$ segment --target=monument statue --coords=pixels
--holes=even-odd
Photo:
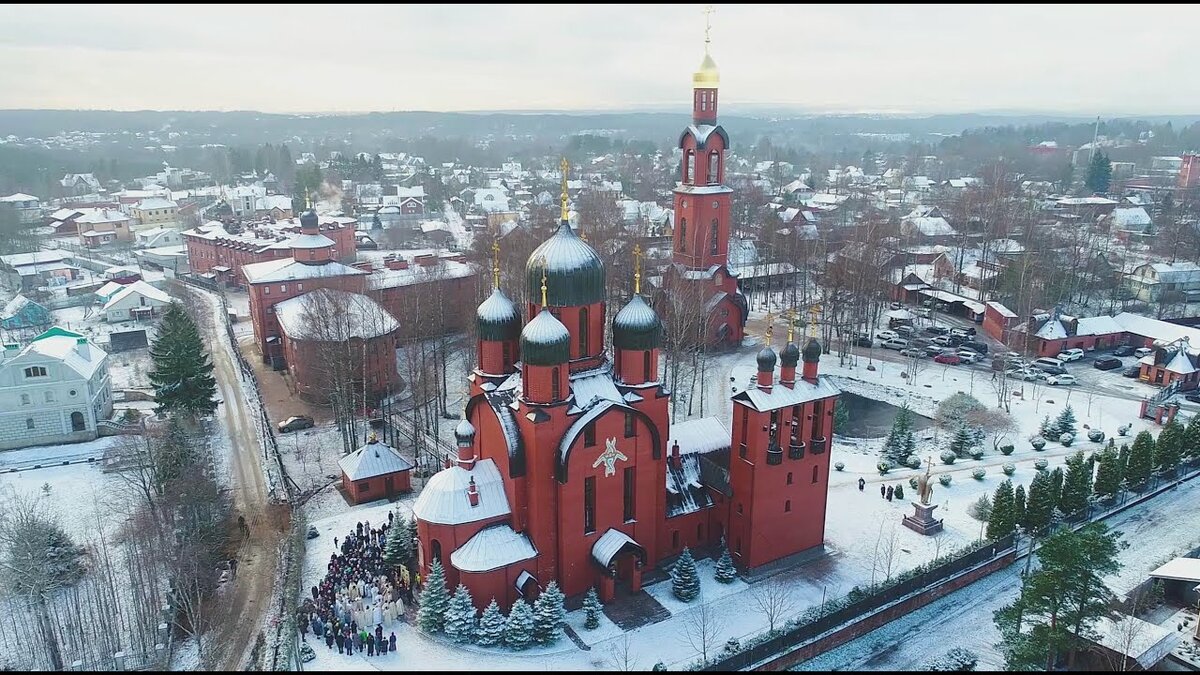
[[[931,457],[927,457],[927,468],[926,473],[918,478],[918,492],[919,502],[924,505],[929,505],[932,492],[931,479],[930,473],[933,465]]]
[[[943,530],[943,520],[932,517],[933,512],[938,506],[931,503],[932,488],[931,481],[932,458],[930,456],[927,460],[927,468],[925,474],[917,478],[918,491],[918,500],[912,502],[915,510],[914,514],[903,518],[903,525],[923,535],[932,535]]]

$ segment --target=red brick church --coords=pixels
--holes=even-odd
[[[814,337],[802,349],[790,340],[778,356],[769,344],[757,355],[757,382],[733,395],[733,418],[728,424],[714,417],[670,424],[668,410],[671,393],[663,386],[660,370],[663,325],[657,313],[640,295],[640,269],[635,278],[635,295],[611,320],[612,353],[605,350],[605,268],[595,250],[568,224],[564,189],[562,222],[557,232],[535,250],[527,260],[527,306],[519,309],[498,286],[478,308],[478,367],[468,376],[470,392],[463,421],[456,427],[457,455],[429,480],[415,504],[422,574],[437,559],[445,568],[450,587],[465,583],[480,608],[494,596],[506,608],[519,597],[532,598],[553,579],[571,596],[596,585],[604,601],[640,589],[643,572],[688,548],[714,544],[724,538],[738,567],[749,570],[823,545],[831,434],[837,388],[817,374],[821,348]],[[736,281],[725,271],[730,191],[719,185],[726,136],[715,123],[716,69],[707,56],[696,80],[696,122],[685,135],[685,181],[677,190],[677,259],[686,279],[719,296],[713,307],[728,309],[725,337],[740,341],[745,303],[736,303]]]

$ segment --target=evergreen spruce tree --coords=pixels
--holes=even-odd
[[[450,605],[450,596],[446,586],[444,570],[439,560],[433,560],[428,578],[424,579],[424,587],[420,594],[417,622],[419,628],[423,631],[431,633],[443,630],[446,618],[446,613]]]
[[[1122,444],[1118,454],[1118,468],[1123,480],[1126,477],[1131,451],[1129,444]]]
[[[1059,435],[1055,437],[1051,440],[1055,440],[1064,433],[1069,433],[1073,435],[1077,435],[1076,425],[1077,421],[1072,407],[1068,404],[1058,416],[1055,425]]]
[[[885,458],[898,464],[903,462],[905,458],[915,450],[915,441],[912,430],[913,426],[912,413],[906,401],[900,408],[894,420],[893,425],[883,446],[883,454]]]
[[[533,607],[534,621],[534,639],[540,644],[554,644],[562,637],[565,618],[564,603],[565,599],[556,582],[552,580],[538,597]]]
[[[1186,427],[1185,431],[1182,451],[1182,455],[1185,460],[1192,462],[1200,458],[1200,414],[1196,414],[1191,417]]]
[[[962,457],[969,453],[971,449],[975,444],[975,438],[973,433],[968,429],[966,425],[959,425],[950,443],[950,449],[957,456]]]
[[[1087,507],[1092,488],[1092,481],[1091,464],[1084,456],[1083,451],[1078,451],[1066,459],[1067,469],[1065,473],[1063,487],[1060,500],[1060,509],[1069,516],[1078,513]]]
[[[725,584],[731,583],[736,579],[737,573],[736,568],[733,562],[724,537],[722,537],[721,544],[721,555],[718,562],[715,573],[715,579],[719,582]]]
[[[496,646],[502,644],[504,640],[505,618],[494,596],[480,618],[477,635],[477,643],[482,646]]]
[[[599,600],[595,587],[593,585],[588,591],[584,599],[583,608],[585,615],[584,629],[593,630],[599,627],[599,617],[602,610],[602,606]]]
[[[688,547],[685,547],[682,553],[672,568],[671,572],[673,593],[680,601],[689,602],[696,598],[700,592],[700,584],[694,559]]]
[[[1154,468],[1154,458],[1155,442],[1149,431],[1142,431],[1137,435],[1131,448],[1125,473],[1125,477],[1131,487],[1140,490],[1148,480]]]
[[[833,430],[835,434],[839,434],[843,432],[846,424],[849,422],[849,416],[847,406],[835,406]]]
[[[1062,467],[1057,467],[1049,474],[1050,478],[1049,493],[1051,502],[1055,508],[1059,507],[1061,502],[1061,498],[1065,475]]]
[[[1174,471],[1178,466],[1182,457],[1182,452],[1185,441],[1185,429],[1178,421],[1172,420],[1162,428],[1155,445],[1155,459],[1154,463],[1157,470],[1167,473]]]
[[[1016,485],[1014,492],[1014,523],[1022,525],[1024,528],[1026,521],[1026,494],[1024,485]]]
[[[160,319],[157,335],[149,350],[154,366],[149,374],[159,412],[178,412],[193,415],[210,414],[216,409],[216,384],[212,372],[214,368],[197,326],[180,304],[172,303]]]
[[[1058,430],[1057,423],[1051,419],[1048,413],[1043,419],[1039,428],[1039,435],[1048,440],[1053,439],[1058,439],[1061,434]]]
[[[408,520],[405,516],[398,516],[393,520],[393,524],[389,527],[387,539],[383,557],[385,562],[394,567],[408,564],[414,553],[414,544],[410,536]]]
[[[1085,180],[1085,186],[1093,193],[1106,193],[1110,187],[1112,172],[1112,165],[1107,155],[1102,152],[1096,152],[1089,163]]]
[[[1012,481],[1005,479],[997,488],[992,500],[992,507],[988,521],[986,535],[989,540],[995,541],[1007,536],[1013,532],[1016,524],[1015,515],[1015,505]]]
[[[530,605],[522,599],[518,599],[514,603],[506,620],[503,633],[505,645],[515,650],[524,650],[533,644],[534,636],[534,613]]]
[[[1100,455],[1093,489],[1095,494],[1102,498],[1110,498],[1115,497],[1119,490],[1122,477],[1118,454],[1112,447],[1107,447]]]
[[[467,643],[474,642],[476,638],[476,611],[469,591],[465,585],[460,584],[451,599],[448,608],[445,613],[445,622],[444,629],[447,636],[457,643]]]
[[[406,519],[406,524],[408,528],[409,535],[407,539],[410,546],[410,552],[409,557],[410,567],[415,558],[417,553],[416,549],[418,538],[418,529],[416,517],[414,516]]]
[[[1026,527],[1032,532],[1037,532],[1048,526],[1055,506],[1051,498],[1051,483],[1049,475],[1044,472],[1038,472],[1031,482],[1029,487],[1026,506]]]

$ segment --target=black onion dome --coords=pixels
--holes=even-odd
[[[801,355],[800,350],[794,342],[788,342],[784,349],[780,352],[780,358],[782,366],[787,367],[795,367],[799,361]]]
[[[815,337],[811,337],[806,344],[803,350],[803,359],[805,363],[814,363],[818,362],[823,351],[821,345]]]
[[[491,294],[477,309],[477,322],[479,339],[486,341],[502,341],[515,339],[519,336],[521,329],[520,314],[515,305],[499,288],[495,288]]]
[[[302,228],[307,227],[314,228],[318,227],[318,223],[319,221],[317,213],[312,209],[308,209],[300,214],[299,219]]]
[[[758,372],[768,372],[773,371],[776,364],[777,358],[775,353],[771,347],[767,346],[762,349],[757,356]]]
[[[533,304],[540,301],[543,272],[546,276],[547,294],[547,304],[553,306],[579,306],[602,302],[605,298],[605,271],[603,263],[595,250],[578,236],[568,222],[563,221],[555,234],[536,248],[529,257],[526,265],[528,297]]]
[[[656,312],[650,307],[640,295],[635,294],[628,304],[618,312],[613,322],[613,343],[615,347],[627,350],[647,350],[660,348],[662,343],[662,323]]]
[[[522,330],[520,335],[521,359],[524,364],[544,366],[566,364],[570,357],[570,333],[564,325],[546,309],[542,309]]]

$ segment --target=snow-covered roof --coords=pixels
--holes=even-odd
[[[367,281],[370,289],[377,290],[466,277],[476,274],[477,268],[470,264],[450,260],[440,259],[436,265],[425,266],[419,265],[411,265],[406,269],[399,270],[387,269],[376,269]]]
[[[335,245],[335,242],[322,234],[300,234],[293,238],[287,242],[287,247],[295,249],[315,249],[331,247]]]
[[[1179,349],[1174,355],[1165,367],[1166,370],[1183,375],[1190,374],[1197,371],[1196,367],[1183,349]]]
[[[1005,318],[1015,318],[1018,316],[999,301],[987,301],[986,306],[991,308]]]
[[[1060,320],[1053,318],[1049,318],[1039,329],[1035,335],[1035,337],[1047,340],[1051,340],[1066,339],[1068,335]]]
[[[918,232],[925,236],[948,236],[957,234],[957,232],[943,217],[914,217],[905,219],[904,223],[909,225]]]
[[[0,203],[8,203],[30,201],[36,201],[39,199],[34,196],[22,193],[16,193],[4,197],[0,197]]]
[[[1140,206],[1134,207],[1125,207],[1115,208],[1111,214],[1112,224],[1121,229],[1130,229],[1135,228],[1142,229],[1151,226],[1152,222],[1150,217],[1144,208]]]
[[[0,318],[7,319],[14,317],[27,305],[33,302],[24,296],[19,294],[7,302],[0,314]]]
[[[153,198],[143,199],[134,206],[141,210],[178,208],[177,203],[161,197],[151,197]]]
[[[263,283],[354,275],[366,275],[368,272],[350,267],[335,261],[331,261],[318,265],[307,264],[290,258],[283,258],[243,265],[241,270],[250,284]]]
[[[1099,618],[1091,628],[1098,637],[1095,642],[1112,651],[1132,658],[1144,669],[1148,670],[1168,656],[1185,634],[1166,626],[1157,625],[1129,615],[1123,614],[1115,621],[1106,616]]]
[[[526,535],[516,532],[506,523],[483,528],[450,555],[450,564],[462,572],[486,572],[537,556],[537,551]]]
[[[322,288],[278,303],[273,307],[281,328],[291,339],[331,341],[342,341],[352,338],[370,339],[389,334],[399,328],[399,323],[389,312],[371,298],[360,294],[333,289]],[[308,319],[310,313],[321,312],[325,314],[319,324],[314,326]]]
[[[470,471],[456,464],[440,471],[431,477],[413,506],[414,515],[425,522],[454,525],[477,521],[509,514],[510,508],[505,494],[503,480],[493,460],[485,459],[477,462]],[[477,506],[472,506],[467,493],[469,482],[473,476],[479,497]]]
[[[24,348],[17,358],[28,353],[33,353],[60,361],[86,379],[90,379],[95,372],[104,362],[107,354],[90,341],[86,341],[88,348],[85,355],[79,351],[79,339],[87,339],[80,334],[65,330],[56,326],[36,338]]]
[[[1110,316],[1081,317],[1077,322],[1076,335],[1079,336],[1108,335],[1124,332],[1122,327]]]
[[[732,400],[748,405],[758,411],[774,410],[803,403],[837,396],[841,390],[826,377],[819,377],[816,385],[803,380],[797,380],[792,388],[775,383],[770,392],[763,391],[756,385],[734,395]]]
[[[1200,558],[1178,557],[1162,565],[1150,573],[1150,577],[1190,582],[1200,582]]]
[[[910,311],[901,308],[901,309],[890,310],[884,314],[890,319],[901,320],[914,320],[917,316]]]
[[[1178,262],[1174,263],[1152,263],[1148,266],[1153,270],[1156,281],[1160,283],[1192,283],[1200,281],[1200,266],[1190,262]]]
[[[1186,327],[1128,312],[1123,312],[1113,317],[1114,322],[1125,331],[1135,335],[1165,342],[1173,342],[1187,336],[1191,344],[1200,345],[1200,329]]]
[[[620,403],[623,399],[614,382],[610,366],[606,364],[598,368],[570,375],[570,388],[574,398],[573,406],[567,412],[571,414],[588,409],[596,400],[605,400]]]
[[[0,256],[0,261],[14,268],[26,266],[36,265],[59,262],[72,259],[72,255],[69,253],[56,251],[37,251],[30,253],[24,253],[12,254]]]
[[[338,462],[339,466],[348,479],[352,481],[364,480],[393,473],[411,470],[414,465],[400,455],[396,450],[374,438],[361,448],[341,458]]]
[[[619,530],[610,528],[596,541],[592,548],[592,557],[602,566],[607,568],[620,550],[628,544],[641,549],[643,548],[632,538]]]
[[[1078,206],[1091,205],[1095,206],[1102,205],[1114,205],[1119,202],[1106,198],[1093,196],[1089,197],[1069,197],[1060,199],[1056,202],[1062,206]]]
[[[105,304],[103,309],[107,310],[115,306],[128,297],[135,294],[145,297],[146,299],[156,301],[163,304],[169,304],[171,300],[167,293],[158,289],[144,281],[139,280],[125,286],[110,297]]]
[[[680,454],[698,453],[702,454],[729,447],[731,442],[730,434],[718,417],[706,417],[670,425],[667,448],[671,449],[676,442],[680,445]]]
[[[106,299],[123,289],[125,285],[114,281],[109,281],[96,291],[95,290],[95,295],[102,299]]]

